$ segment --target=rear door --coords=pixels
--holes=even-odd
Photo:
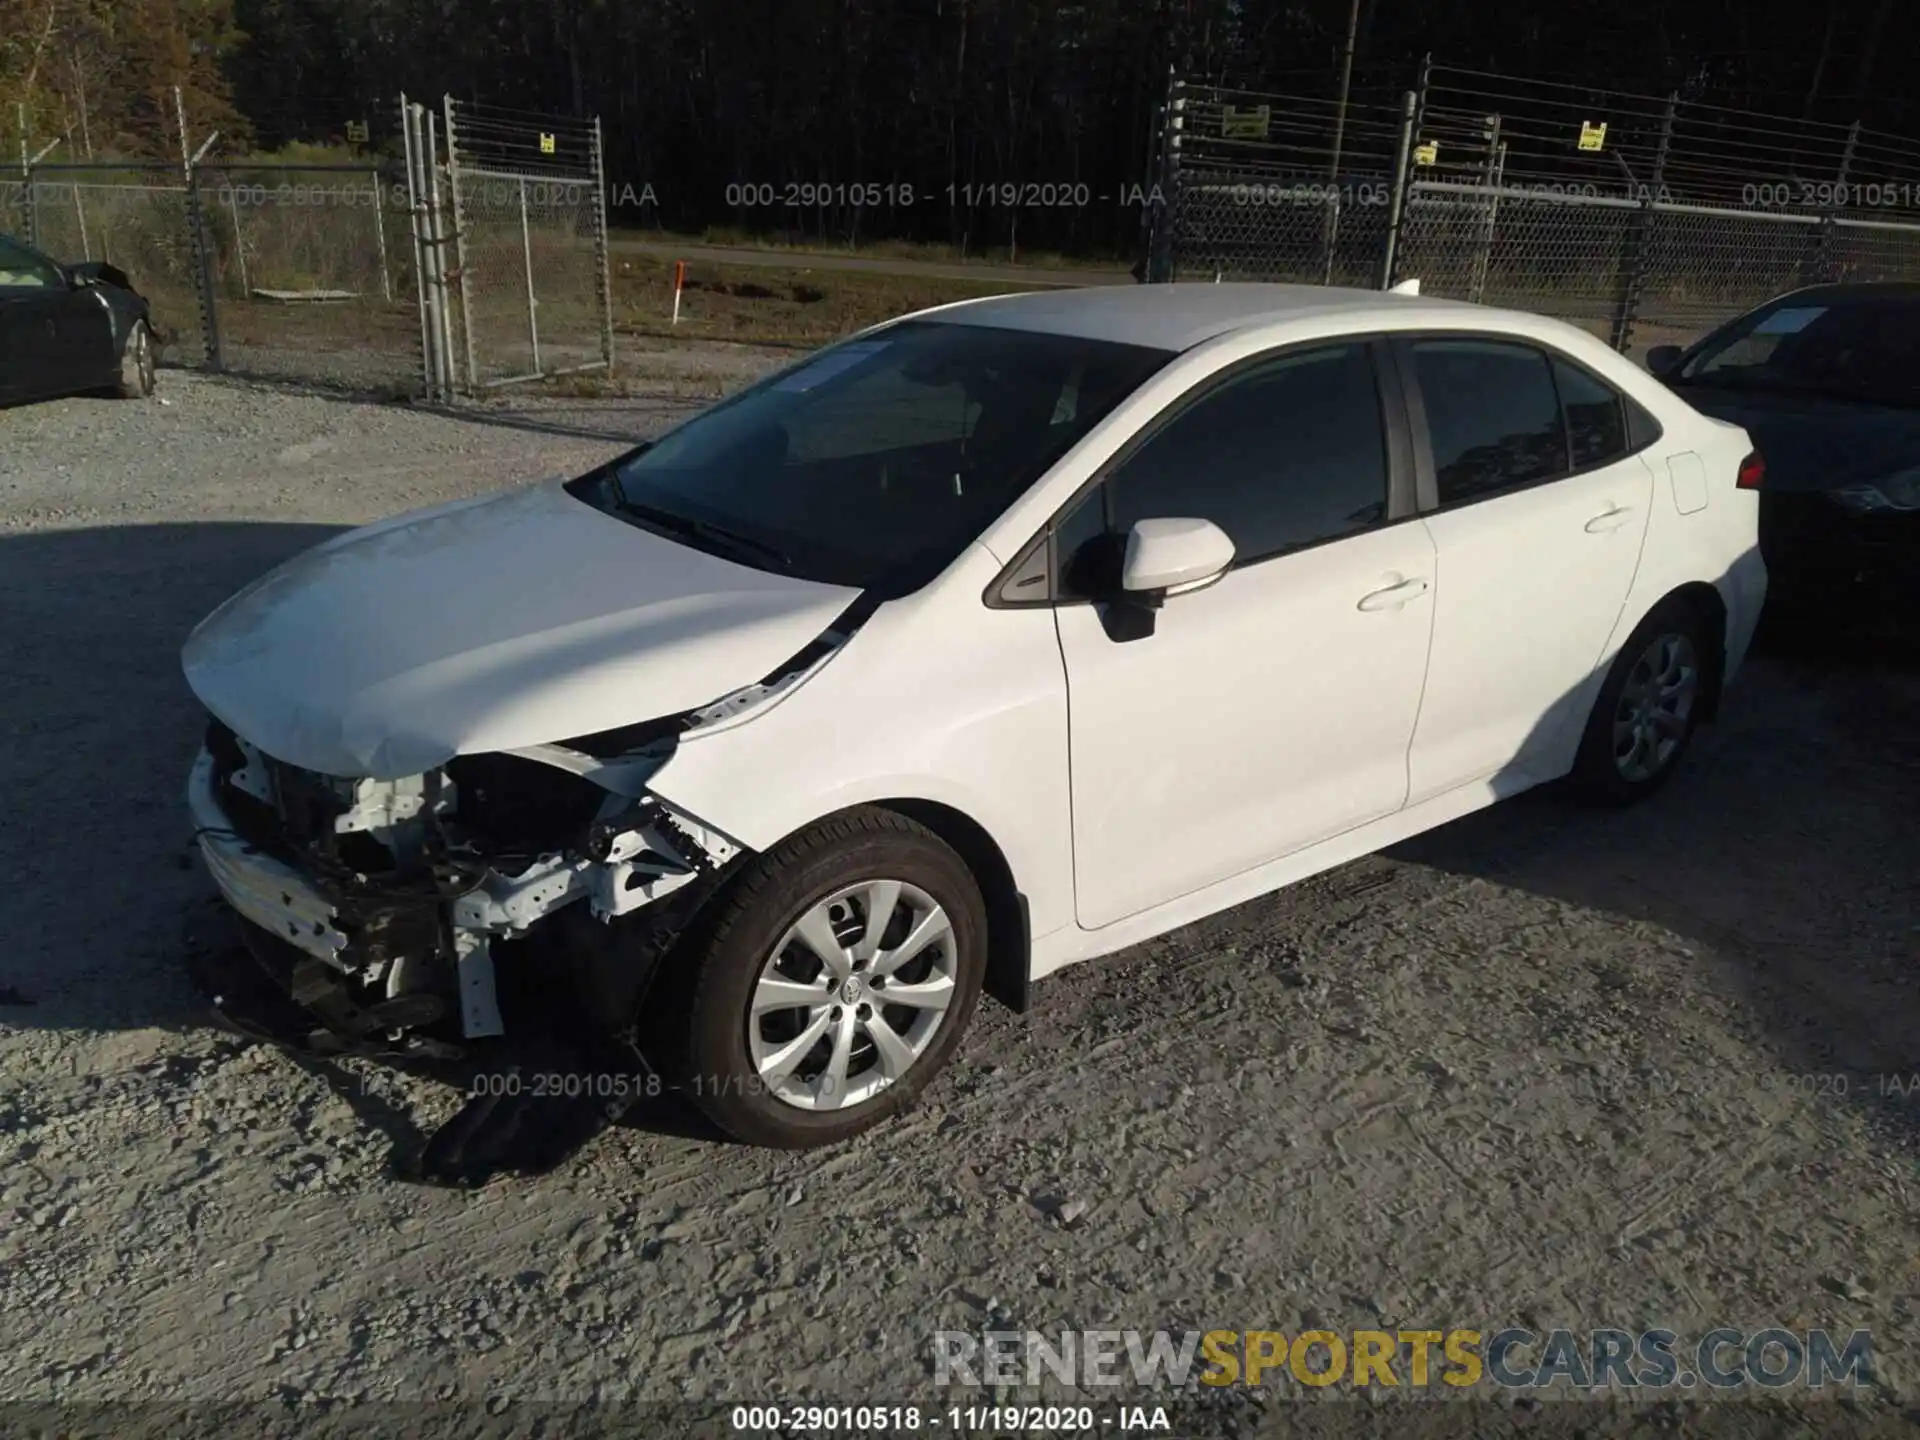
[[[1630,447],[1624,402],[1612,388],[1563,357],[1502,337],[1453,335],[1403,339],[1397,348],[1409,384],[1427,525],[1435,544],[1438,571],[1431,662],[1409,761],[1409,805],[1493,776],[1552,746],[1567,725],[1583,718],[1592,680],[1634,580],[1652,503],[1654,473]]]

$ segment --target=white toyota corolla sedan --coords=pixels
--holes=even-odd
[[[556,1015],[629,1041],[736,1138],[785,1147],[839,1141],[903,1106],[953,1052],[981,991],[1024,1009],[1031,983],[1070,963],[1115,951],[1559,777],[1603,801],[1632,801],[1666,782],[1743,658],[1766,588],[1756,542],[1757,459],[1742,430],[1701,415],[1595,338],[1543,318],[1395,293],[1222,284],[1099,288],[966,302],[904,317],[817,352],[588,475],[442,506],[353,531],[298,556],[225,603],[188,640],[185,674],[213,718],[189,790],[200,846],[275,992],[244,1023],[322,1051],[447,1056]]]

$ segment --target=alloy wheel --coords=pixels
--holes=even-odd
[[[1700,692],[1701,674],[1697,653],[1690,637],[1680,632],[1667,632],[1656,637],[1639,656],[1628,675],[1615,712],[1612,730],[1614,761],[1622,778],[1635,784],[1647,782],[1669,765],[1687,736],[1691,716]]]
[[[957,994],[958,964],[951,921],[942,906],[919,887],[893,879],[872,879],[841,888],[809,906],[771,950],[752,991],[747,1021],[749,1053],[758,1076],[770,1095],[801,1110],[837,1110],[870,1100],[905,1076],[931,1044]]]

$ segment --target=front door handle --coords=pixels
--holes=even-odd
[[[1412,578],[1369,593],[1361,598],[1357,608],[1364,612],[1375,612],[1398,609],[1427,592],[1430,587],[1426,579]]]
[[[1589,533],[1603,533],[1615,530],[1627,523],[1632,514],[1632,507],[1613,506],[1588,520],[1583,528]]]

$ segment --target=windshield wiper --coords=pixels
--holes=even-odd
[[[639,502],[618,493],[616,485],[616,496],[619,508],[652,526],[670,534],[757,556],[774,562],[784,569],[791,569],[791,558],[776,546],[720,523],[683,515]]]

